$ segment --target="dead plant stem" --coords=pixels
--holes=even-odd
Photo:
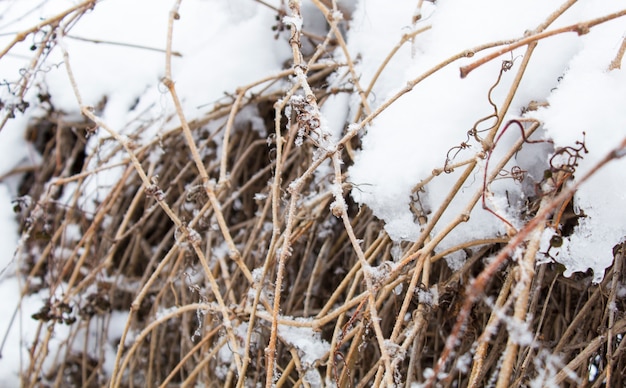
[[[32,27],[16,34],[12,41],[0,52],[0,58],[4,57],[16,44],[25,40],[29,35],[39,31],[46,26],[55,25],[61,22],[64,18],[72,13],[77,12],[79,15],[89,8],[93,8],[98,0],[86,0],[54,16],[44,20]]]
[[[546,20],[537,27],[535,31],[543,31],[572,6],[579,0],[566,0],[563,4],[550,15],[546,19]]]
[[[132,359],[132,355],[138,350],[139,346],[144,340],[149,335],[157,328],[165,322],[182,315],[187,312],[204,311],[216,311],[216,306],[205,303],[192,303],[178,307],[174,311],[170,311],[158,317],[149,323],[135,338],[132,345],[128,348],[127,353],[120,366],[121,371],[125,370],[128,364]],[[119,387],[124,374],[120,373],[119,375],[112,375],[111,380],[112,387]],[[124,344],[120,344],[120,348],[124,348]]]
[[[470,374],[468,385],[469,388],[478,388],[482,379],[486,373],[488,367],[485,363],[490,343],[489,342],[494,335],[501,319],[500,314],[497,312],[502,309],[509,295],[513,280],[513,275],[509,274],[506,278],[504,284],[501,288],[495,303],[494,308],[487,323],[486,328],[477,341],[477,346],[474,354],[471,373]]]
[[[100,127],[106,130],[117,142],[123,146],[130,158],[133,166],[146,187],[153,185],[147,176],[130,145],[128,141],[121,136],[118,132],[110,128],[93,113],[91,108],[84,105],[71,67],[69,54],[61,44],[63,52],[65,66],[73,89],[82,113]],[[206,274],[211,284],[211,287],[220,307],[220,311],[224,319],[224,324],[233,348],[234,349],[239,349],[233,333],[228,311],[222,300],[219,287],[215,281],[209,269]],[[157,195],[156,199],[158,203],[167,215],[182,232],[182,238],[185,239],[189,237],[189,231],[167,204],[164,200]],[[125,346],[120,346],[118,350],[111,379],[111,384],[119,384],[123,374],[118,374],[119,362]],[[191,241],[192,245],[202,262],[207,262],[202,252],[198,245],[199,241]],[[123,344],[126,336],[132,314],[128,319],[126,329],[123,333],[121,343]],[[241,364],[238,353],[235,356],[237,366],[240,368]],[[214,207],[216,215],[221,213]],[[214,194],[212,199],[216,200]]]
[[[360,262],[358,262],[351,267],[349,272],[344,277],[339,285],[335,289],[333,293],[329,298],[327,302],[317,315],[317,319],[323,320],[336,305],[337,301],[344,292],[345,288],[358,282],[355,277],[359,276]],[[378,249],[374,249],[382,246],[382,237],[376,240],[379,244],[371,244],[365,254],[370,264],[378,252]],[[352,296],[352,293],[347,294]]]
[[[609,70],[616,70],[621,69],[621,64],[624,56],[626,52],[626,37],[624,37],[616,55],[609,65]]]
[[[381,64],[377,69],[370,82],[367,88],[364,92],[366,98],[370,95],[378,79],[391,60],[400,49],[406,43],[413,40],[416,36],[424,32],[429,30],[432,26],[428,25],[405,34],[403,34],[400,40],[392,49],[387,55]],[[361,116],[361,110],[365,106],[360,106],[358,110],[354,119],[355,123]],[[371,113],[371,109],[366,109],[367,114]]]
[[[455,324],[449,336],[445,346],[434,368],[434,374],[426,381],[427,387],[431,387],[434,383],[434,379],[445,365],[453,350],[456,340],[461,334],[472,307],[475,302],[482,293],[500,266],[512,255],[514,250],[527,239],[528,235],[546,220],[552,210],[557,207],[560,203],[574,192],[586,181],[609,162],[626,155],[626,138],[624,138],[620,145],[607,154],[606,156],[593,166],[588,172],[570,186],[564,189],[555,197],[532,219],[518,232],[500,252],[496,257],[480,274],[470,285],[467,289],[465,301],[459,313]]]
[[[462,78],[465,78],[470,72],[484,64],[504,54],[531,43],[536,43],[540,40],[563,33],[571,32],[575,32],[579,35],[583,35],[589,32],[592,27],[623,16],[626,15],[626,9],[601,17],[584,22],[581,22],[549,31],[540,32],[518,40],[513,43],[466,66],[461,67],[460,71]]]
[[[615,307],[616,305],[617,291],[619,287],[620,279],[622,274],[623,258],[623,251],[626,246],[625,244],[621,244],[614,256],[613,273],[612,275],[609,299],[606,309],[606,313],[608,316],[608,324],[606,360],[607,365],[606,369],[606,387],[611,388],[612,384],[612,378],[614,367],[614,358],[612,353],[614,346],[614,330],[616,315],[617,311]]]
[[[162,81],[169,91],[173,101],[179,119],[181,124],[183,134],[194,161],[202,180],[203,186],[211,203],[217,223],[229,248],[229,255],[246,277],[250,284],[252,284],[252,277],[250,272],[243,262],[242,258],[233,240],[223,215],[221,208],[214,191],[214,184],[209,181],[209,177],[197,147],[187,120],[183,111],[182,105],[178,96],[172,76],[171,64],[172,50],[172,41],[174,21],[180,18],[178,11],[182,0],[177,0],[169,15],[166,51],[166,74]]]
[[[382,362],[385,367],[384,381],[387,386],[393,386],[393,377],[394,375],[385,339],[380,324],[380,320],[375,301],[376,286],[375,286],[371,267],[367,261],[356,237],[346,211],[344,199],[337,193],[335,199],[340,205],[336,208],[339,213],[343,221],[344,227],[350,239],[353,248],[359,260],[362,269],[368,292],[368,310],[371,317],[371,323],[374,329],[378,343]],[[335,174],[335,185],[341,185],[341,162],[336,152],[332,157]]]
[[[401,307],[391,335],[389,339],[393,342],[396,342],[404,321],[404,317],[408,310],[415,294],[415,289],[421,274],[422,279],[421,283],[427,288],[429,283],[429,273],[421,271],[430,268],[430,257],[427,255],[420,255],[412,274],[410,282],[408,286],[406,294]]]
[[[550,284],[546,298],[543,306],[541,312],[540,318],[535,330],[535,335],[533,341],[535,344],[539,338],[546,316],[546,314],[549,304],[550,296],[551,296],[558,277],[554,277],[553,281]],[[524,358],[519,367],[520,371],[525,371],[532,360],[532,356],[534,351],[533,347],[529,347],[527,352]],[[539,277],[538,275],[536,278],[543,278],[546,271],[546,265],[540,267]],[[535,293],[533,303],[536,303],[540,295],[539,291],[540,284],[538,284]],[[516,381],[513,385],[518,387],[519,383]],[[531,311],[535,311],[531,306]],[[518,375],[523,376],[521,373]],[[518,380],[520,379],[518,376]]]
[[[226,125],[226,127],[224,131],[221,161],[220,168],[220,172],[217,186],[218,190],[228,183],[229,180],[227,170],[228,151],[229,145],[230,135],[233,129],[235,118],[241,105],[246,89],[241,89],[237,91],[237,96],[232,106]]]
[[[280,305],[283,279],[286,263],[291,255],[291,247],[290,243],[294,220],[293,214],[296,212],[296,205],[301,187],[299,185],[292,188],[291,193],[291,199],[289,204],[287,220],[283,236],[283,244],[280,251],[278,259],[278,265],[275,283],[275,287],[272,314],[270,338],[269,343],[265,351],[267,358],[267,363],[266,388],[270,388],[274,382],[273,378],[275,366],[276,349],[276,345],[278,330],[278,318],[280,314]]]
[[[514,290],[514,296],[516,299],[513,318],[513,323],[519,325],[523,325],[526,321],[530,291],[535,271],[535,259],[540,246],[542,234],[546,224],[541,223],[537,227],[531,234],[531,239],[522,259],[517,267],[518,283]],[[519,347],[519,338],[514,338],[514,335],[510,334],[508,340],[496,386],[496,388],[505,388],[510,386],[511,375],[513,370]],[[547,203],[549,198],[545,196],[543,203]]]
[[[367,95],[360,84],[360,78],[355,68],[354,62],[342,34],[337,25],[339,15],[335,10],[330,10],[319,0],[312,0],[312,1],[324,15],[329,25],[331,30],[334,34],[343,53],[346,59],[348,70],[351,76],[351,82],[353,83],[361,101],[362,107],[368,115],[371,111],[367,98]],[[354,121],[358,120],[357,116]]]

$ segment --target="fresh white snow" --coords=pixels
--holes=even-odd
[[[360,188],[351,192],[355,199],[370,206],[378,217],[385,220],[387,231],[394,240],[415,240],[421,230],[409,208],[412,188],[421,180],[428,178],[434,169],[443,167],[448,150],[466,140],[466,133],[476,121],[492,112],[485,96],[497,77],[502,60],[514,60],[513,68],[505,73],[493,93],[494,103],[501,104],[525,51],[523,47],[478,68],[462,80],[459,76],[459,68],[484,56],[484,52],[454,62],[417,85],[374,120],[363,139],[363,148],[350,172],[350,180]],[[534,53],[506,119],[533,117],[545,123],[545,138],[553,139],[555,148],[572,146],[586,134],[585,141],[589,151],[580,162],[576,175],[581,175],[602,158],[626,136],[626,111],[623,107],[626,83],[623,70],[607,70],[624,37],[623,20],[619,19],[593,29],[583,37],[570,32],[542,40]],[[424,9],[424,23],[431,24],[433,28],[420,34],[391,60],[374,89],[372,101],[375,107],[410,81],[458,52],[489,42],[520,37],[528,30],[533,30],[560,5],[561,1],[533,1],[500,3],[486,0],[470,2],[441,2],[432,13]],[[626,237],[626,212],[624,191],[619,189],[623,176],[624,160],[613,163],[580,188],[575,197],[575,206],[586,213],[564,252],[556,256],[567,268],[566,275],[592,268],[595,282],[600,281],[612,260],[612,247]],[[359,2],[349,37],[349,46],[363,57],[361,84],[367,85],[369,78],[401,36],[423,24],[411,25],[413,1],[399,1],[393,8],[383,1]],[[442,242],[442,249],[475,239],[490,237],[504,232],[504,226],[478,204],[472,211],[469,222],[461,225]],[[622,4],[592,1],[578,3],[547,29],[552,29],[619,11]],[[435,210],[447,195],[458,174],[442,174],[429,183],[424,194],[428,208]],[[469,178],[438,224],[444,226],[464,208],[468,200],[482,186],[482,176]],[[522,197],[520,185],[502,180],[491,189],[502,197],[506,189],[509,200]],[[532,101],[547,101],[551,106],[523,115],[522,109]],[[461,152],[455,162],[470,157],[478,145],[474,143],[470,151]],[[499,142],[491,159],[496,160],[498,149],[506,149],[506,142]],[[534,163],[546,163],[547,154]],[[526,164],[524,168],[530,171],[536,166]],[[526,148],[541,147],[528,144]]]

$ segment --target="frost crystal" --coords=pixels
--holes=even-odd
[[[375,286],[379,286],[383,284],[388,278],[391,273],[395,267],[395,263],[388,261],[382,263],[376,267],[369,266],[363,269],[364,271],[374,284]]]
[[[426,304],[430,306],[438,306],[438,300],[439,296],[438,289],[437,285],[433,285],[430,289],[426,290],[422,289],[418,289],[417,294],[418,292],[418,301],[421,303]]]
[[[332,184],[332,190],[335,200],[335,201],[330,204],[330,209],[333,215],[337,217],[341,217],[345,213],[346,209],[346,205],[345,201],[343,197],[343,193],[342,188],[340,184]]]
[[[254,196],[254,200],[259,201],[265,200],[267,198],[267,194],[263,193],[256,193]]]
[[[404,351],[401,346],[393,342],[388,339],[385,339],[384,342],[385,347],[387,352],[393,361],[400,361],[404,360],[404,359],[406,355],[405,349]]]
[[[463,266],[466,260],[466,256],[464,252],[462,251],[455,251],[446,256],[445,259],[446,263],[448,266],[452,271],[456,271],[460,270]]]
[[[311,369],[307,370],[304,377],[304,381],[308,383],[310,386],[315,387],[323,387],[322,381],[322,377],[318,370],[316,369]]]
[[[278,325],[278,334],[285,342],[297,349],[300,356],[303,368],[308,369],[312,367],[314,363],[323,358],[326,353],[330,351],[330,344],[322,339],[319,333],[313,331],[313,329],[308,327],[298,327],[283,325]],[[305,321],[307,320],[299,319],[299,321]]]

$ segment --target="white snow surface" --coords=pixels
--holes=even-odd
[[[299,327],[283,325],[278,325],[278,334],[285,342],[297,349],[300,356],[302,364],[304,368],[310,368],[328,352],[330,351],[330,344],[322,339],[320,333],[312,330],[314,329],[307,327]],[[296,321],[305,322],[308,320],[301,318],[297,318]]]
[[[409,207],[412,189],[418,182],[429,177],[433,169],[443,167],[448,150],[466,140],[466,133],[476,121],[492,112],[486,97],[488,90],[495,83],[502,60],[513,60],[514,67],[505,73],[492,95],[496,105],[501,104],[525,51],[524,47],[481,66],[462,80],[459,76],[459,67],[470,63],[486,54],[478,51],[473,57],[455,61],[417,85],[374,120],[363,137],[363,147],[350,171],[350,179],[358,189],[351,191],[355,200],[372,208],[375,215],[385,221],[385,229],[394,240],[415,240],[421,231]],[[608,70],[609,63],[616,54],[624,35],[623,20],[618,19],[600,26],[581,36],[571,33],[561,34],[541,41],[535,51],[505,121],[522,116],[522,108],[532,101],[548,101],[551,106],[525,115],[545,122],[545,138],[553,139],[556,148],[574,145],[586,132],[585,143],[589,151],[580,162],[575,176],[580,177],[626,136],[626,111],[623,107],[626,79],[623,70]],[[398,1],[394,8],[384,1],[367,0],[359,2],[348,40],[353,55],[361,54],[362,85],[367,85],[373,74],[402,34],[428,24],[433,26],[400,50],[383,72],[373,90],[372,104],[374,109],[410,81],[458,52],[489,42],[520,37],[533,30],[561,5],[560,1],[499,2],[484,0],[471,2],[441,1],[414,27],[411,23],[413,1]],[[600,281],[612,260],[612,247],[626,236],[625,194],[619,187],[623,178],[624,160],[611,164],[582,186],[575,196],[575,206],[586,214],[563,253],[557,259],[567,267],[566,275],[592,268],[595,282]],[[474,239],[491,237],[504,232],[503,225],[490,213],[483,210],[480,203],[471,212],[470,220],[445,238],[439,247],[443,249]],[[552,29],[618,11],[623,4],[589,0],[574,6],[547,29]],[[462,168],[450,175],[442,174],[431,181],[420,197],[428,209],[435,211],[447,195]],[[469,178],[444,214],[435,231],[449,222],[466,207],[468,200],[482,187],[482,176],[474,176]],[[513,208],[504,211],[515,226],[515,203],[524,200],[520,185],[502,179],[491,186],[495,196],[491,208],[508,200]],[[491,161],[497,160],[498,152],[506,149],[508,136],[504,136],[494,151]],[[465,160],[478,149],[474,148],[460,153],[455,161]],[[526,170],[538,169],[537,165],[525,165]],[[534,161],[545,163],[548,155]]]

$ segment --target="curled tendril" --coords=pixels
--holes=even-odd
[[[492,98],[492,93],[501,81],[503,73],[512,69],[515,59],[503,60],[501,66],[497,79],[488,91],[487,96],[488,101],[493,109],[493,113],[481,118],[475,122],[471,129],[467,131],[466,136],[467,136],[466,140],[458,145],[450,148],[446,156],[443,171],[449,174],[452,170],[449,165],[461,151],[470,147],[469,141],[473,138],[478,143],[483,143],[483,139],[479,135],[479,133],[490,131],[494,128],[498,121],[497,119],[499,115],[498,108]],[[496,119],[496,123],[487,128],[480,130],[477,126],[491,119]]]
[[[501,170],[499,174],[502,179],[506,178],[510,178],[517,182],[522,182],[526,176],[527,172],[528,171],[521,168],[521,167],[516,165],[512,167],[510,171],[505,170]]]
[[[446,173],[450,173],[454,170],[453,169],[449,167],[449,163],[456,158],[457,155],[463,150],[471,147],[469,143],[468,144],[469,139],[469,135],[468,138],[466,142],[462,142],[460,145],[456,146],[453,147],[448,150],[446,157],[446,161],[444,165],[443,171]],[[454,155],[451,156],[451,155],[454,151]]]
[[[294,96],[290,101],[290,115],[292,124],[296,124],[298,129],[299,136],[306,136],[312,140],[316,144],[321,140],[325,140],[325,136],[320,132],[321,122],[319,115],[319,112],[312,103],[304,98],[297,98]]]
[[[12,89],[13,86],[17,86],[19,84],[16,82],[10,82],[5,79],[6,80],[1,81],[0,83],[0,87],[5,86],[6,86],[8,93],[14,96],[16,96],[16,92],[13,90]]]
[[[503,217],[487,206],[486,199],[488,188],[487,176],[489,168],[490,159],[494,149],[503,135],[505,134],[510,127],[514,125],[518,127],[519,129],[524,143],[530,144],[548,142],[547,140],[530,140],[525,133],[523,124],[517,120],[509,120],[507,123],[495,139],[493,145],[489,151],[486,159],[483,180],[483,188],[482,203],[483,209],[487,210],[513,229],[513,225]],[[514,166],[510,172],[510,176],[517,181],[521,181],[524,178],[526,171],[522,169],[518,166]]]
[[[511,169],[510,174],[513,179],[518,182],[522,182],[528,171],[523,169],[519,166],[513,166]]]
[[[578,165],[579,160],[583,158],[583,154],[587,154],[588,150],[585,143],[585,132],[583,132],[583,141],[576,141],[574,146],[568,146],[556,149],[549,162],[552,172],[561,171],[568,173],[573,173]],[[565,157],[565,162],[557,165],[558,159],[561,159],[561,157]]]

